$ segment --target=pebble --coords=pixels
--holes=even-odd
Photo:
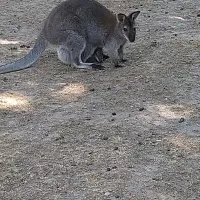
[[[17,47],[10,47],[10,50],[17,50]]]
[[[104,196],[105,195],[106,196],[110,196],[112,194],[109,192],[105,192]]]
[[[114,147],[114,150],[118,150],[119,148],[118,147]]]
[[[6,78],[5,76],[3,79],[4,82],[7,82],[8,80],[7,76]]]
[[[110,171],[111,171],[111,167],[110,169],[109,167],[105,170]]]
[[[92,88],[88,90],[91,91],[91,92],[96,90],[93,88]]]
[[[153,177],[155,178],[152,178],[152,180],[159,181],[161,180],[157,177]]]
[[[157,46],[157,42],[156,41],[152,41],[154,42],[151,42],[150,46],[155,47]]]
[[[139,145],[142,145],[142,142],[138,142]]]
[[[20,45],[20,48],[30,48],[30,46],[28,45],[22,44],[24,45]]]
[[[180,118],[179,121],[179,123],[181,123],[185,121],[185,119],[184,118]]]
[[[90,117],[86,117],[85,120],[90,121],[92,119]]]
[[[113,112],[112,115],[116,115],[116,112]]]
[[[103,136],[102,139],[104,140],[108,140],[108,136]]]
[[[139,108],[139,111],[143,111],[144,109],[144,107]]]

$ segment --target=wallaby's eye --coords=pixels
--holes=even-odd
[[[129,28],[125,27],[122,29],[126,32],[129,30],[127,29]]]

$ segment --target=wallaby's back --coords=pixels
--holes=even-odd
[[[65,30],[70,30],[78,33],[85,38],[86,37],[88,42],[92,42],[101,43],[108,37],[115,27],[116,23],[116,18],[114,14],[105,7],[96,1],[92,0],[69,0],[64,2],[63,2],[55,8],[52,11],[48,17],[44,26],[44,30],[45,36],[48,41],[53,44],[60,44],[61,40],[65,38]],[[58,38],[60,39],[58,42]]]

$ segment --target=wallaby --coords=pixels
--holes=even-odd
[[[108,56],[103,53],[103,49],[101,48],[97,48],[94,52],[91,57],[90,57],[86,60],[87,64],[88,62],[91,63],[104,63],[102,62],[110,57]]]
[[[63,2],[53,9],[47,18],[32,50],[24,57],[16,61],[0,66],[0,72],[1,74],[20,70],[31,67],[39,58],[46,48],[48,44],[54,45],[57,49],[58,58],[65,64],[71,64],[78,68],[97,69],[105,69],[102,65],[95,63],[90,63],[86,62],[88,58],[93,57],[99,58],[97,54],[99,50],[105,49],[116,67],[117,67],[120,60],[123,61],[123,48],[127,40],[134,43],[136,33],[135,24],[135,20],[141,11],[137,11],[133,12],[127,16],[121,13],[116,15],[98,2],[94,0],[68,0]]]

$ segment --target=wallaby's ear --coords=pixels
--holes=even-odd
[[[128,18],[132,20],[133,21],[137,18],[140,12],[141,11],[136,11],[132,12],[131,14],[129,14]]]
[[[125,21],[126,17],[126,15],[121,13],[117,14],[117,20],[122,23]]]

